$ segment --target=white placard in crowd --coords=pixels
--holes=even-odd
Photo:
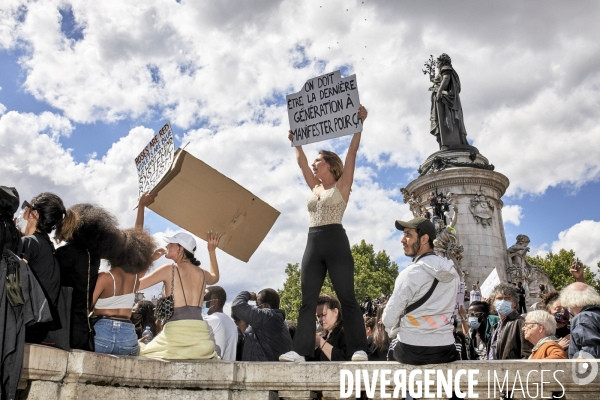
[[[494,269],[489,275],[480,287],[480,291],[482,296],[482,298],[489,298],[490,295],[495,286],[496,286],[500,283],[500,279],[495,268]]]
[[[139,189],[138,198],[145,192],[151,192],[169,171],[174,159],[174,138],[170,123],[167,122],[153,138],[149,143],[135,159],[135,162],[138,173]]]
[[[461,282],[460,283],[456,298],[456,302],[455,309],[453,315],[459,315],[461,305],[462,306],[464,306],[465,287],[465,283]]]
[[[360,105],[356,75],[342,78],[339,70],[307,80],[301,91],[286,96],[290,129],[293,134],[292,147],[321,141],[355,133],[362,131],[362,122],[358,117],[358,110]]]

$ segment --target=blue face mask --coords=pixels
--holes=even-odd
[[[474,330],[478,329],[480,327],[481,323],[477,317],[469,317],[468,320],[469,327]]]
[[[512,302],[505,300],[496,300],[494,304],[496,311],[501,315],[508,315],[512,310]]]

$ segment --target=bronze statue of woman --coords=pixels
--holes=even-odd
[[[439,72],[436,76],[430,75],[430,79],[433,85],[430,89],[432,91],[431,100],[431,124],[430,133],[436,136],[438,142],[441,150],[448,150],[454,148],[461,148],[470,147],[467,140],[463,114],[459,95],[461,90],[460,78],[452,66],[450,57],[444,53],[437,58],[437,67]],[[433,67],[428,71],[433,72]]]

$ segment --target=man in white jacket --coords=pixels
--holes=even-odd
[[[427,218],[419,217],[409,221],[395,221],[396,228],[404,232],[401,242],[406,256],[413,257],[413,262],[400,273],[395,282],[394,290],[383,312],[382,321],[392,340],[395,334],[397,340],[393,351],[394,357],[398,362],[414,365],[418,365],[453,362],[457,359],[451,319],[455,306],[459,283],[459,276],[452,261],[436,255],[433,251],[433,241],[437,233],[434,226]]]

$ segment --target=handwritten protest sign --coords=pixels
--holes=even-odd
[[[341,74],[339,70],[334,72],[319,76],[306,81],[301,91],[286,96],[290,129],[293,134],[292,147],[321,141],[355,133],[362,131],[362,122],[358,117],[358,110],[360,105],[356,74],[341,79]]]
[[[166,123],[142,151],[135,159],[135,163],[138,171],[139,189],[138,197],[147,191],[151,192],[167,173],[170,169],[174,158],[174,142],[173,133],[170,124]]]
[[[494,287],[500,283],[500,279],[499,277],[496,269],[494,269],[489,275],[480,287],[480,291],[483,298],[489,298],[490,295]]]

